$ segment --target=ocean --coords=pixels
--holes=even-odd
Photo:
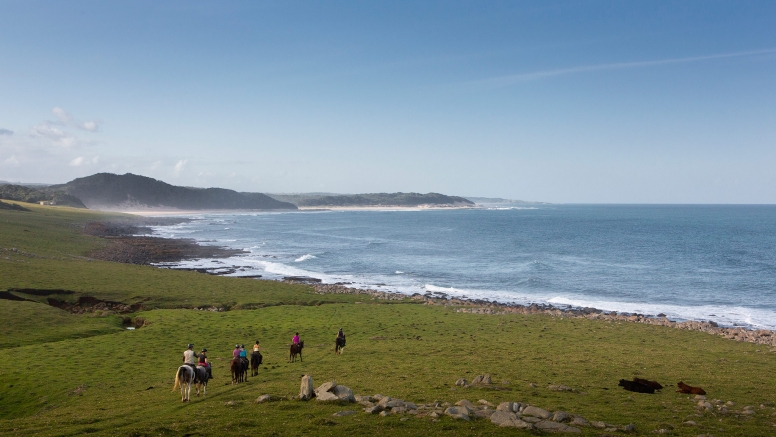
[[[776,206],[630,205],[547,205],[525,206],[493,205],[480,209],[267,212],[193,214],[191,222],[153,228],[154,235],[169,238],[192,238],[202,244],[244,249],[245,255],[224,259],[185,261],[164,267],[181,268],[236,269],[231,275],[262,275],[264,279],[281,279],[285,276],[307,276],[321,279],[325,283],[346,283],[350,286],[411,294],[428,292],[513,303],[548,303],[557,306],[592,307],[608,311],[656,315],[662,313],[675,320],[712,320],[724,326],[776,329]]]

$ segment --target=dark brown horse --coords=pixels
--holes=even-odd
[[[262,356],[258,351],[254,351],[251,355],[251,376],[257,376],[259,367],[263,360]]]
[[[344,337],[337,337],[335,341],[335,354],[342,354],[342,352],[345,346],[346,342],[346,341]]]
[[[290,347],[290,354],[289,358],[290,362],[295,362],[296,356],[296,355],[300,355],[299,356],[300,363],[302,360],[302,350],[304,346],[304,343],[305,342],[301,341],[297,344],[292,344]]]
[[[247,378],[247,361],[239,357],[236,357],[231,360],[230,365],[230,369],[232,376],[232,384],[236,384],[238,383],[245,382]]]

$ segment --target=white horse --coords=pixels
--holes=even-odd
[[[196,373],[194,369],[187,365],[181,365],[176,372],[175,381],[173,391],[180,387],[182,398],[182,402],[186,402],[190,400],[191,387],[195,380]]]

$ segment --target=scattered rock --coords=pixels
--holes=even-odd
[[[320,392],[316,394],[316,399],[319,401],[336,401],[340,399],[333,393],[326,391],[324,392]]]
[[[573,418],[571,422],[570,421],[570,425],[575,426],[589,426],[588,422],[582,417],[580,416],[573,416]]]
[[[478,404],[485,405],[485,406],[494,407],[494,405],[486,400],[482,399],[480,399],[479,401],[478,399]]]
[[[516,414],[510,412],[497,410],[493,412],[493,414],[489,417],[492,423],[501,427],[510,427],[526,429],[531,429],[534,427],[531,424],[519,419]]]
[[[590,421],[590,426],[600,429],[604,429],[607,427],[605,423],[601,421]]]
[[[533,425],[538,429],[548,432],[558,432],[577,433],[581,433],[580,429],[566,425],[561,423],[550,421],[541,421]]]
[[[544,419],[548,419],[552,417],[552,415],[549,411],[536,407],[529,405],[523,409],[522,414],[525,415],[537,417]]]
[[[314,390],[316,396],[320,396],[321,393],[325,392],[329,392],[333,390],[336,386],[337,385],[335,381],[331,381],[326,383],[325,383],[320,386]]]
[[[683,425],[688,426],[697,426],[697,423],[695,421],[689,420],[684,422],[683,421]]]
[[[695,400],[705,400],[708,398],[704,395],[695,395]]]
[[[483,376],[482,375],[478,375],[473,379],[471,384],[474,385],[482,383]]]
[[[364,408],[364,412],[370,414],[377,414],[381,412],[382,410],[383,409],[379,406],[374,406],[370,407]]]
[[[383,410],[385,411],[382,411],[378,414],[382,417],[385,417],[390,415],[391,414],[390,411]]]
[[[336,385],[334,388],[333,393],[339,400],[349,402],[355,402],[356,400],[351,389],[345,386],[341,385]]]
[[[469,385],[466,379],[462,378],[461,378],[457,380],[455,384],[457,386],[464,387],[468,387]]]
[[[465,399],[461,400],[460,400],[454,404],[457,406],[464,406],[468,408],[469,410],[473,410],[475,409],[475,405],[471,402]]]
[[[300,392],[298,398],[301,400],[307,400],[311,399],[314,395],[313,385],[313,381],[312,377],[308,375],[304,375],[301,381]]]
[[[481,384],[485,384],[488,385],[492,384],[492,380],[490,375],[488,374],[487,374],[482,377]]]
[[[268,402],[271,400],[271,396],[267,394],[266,394],[258,397],[254,402],[254,403],[258,404],[266,402]]]
[[[491,417],[496,411],[497,410],[487,409],[480,409],[482,410],[478,410],[474,411],[474,417],[476,418],[483,419],[487,419]]]
[[[552,418],[553,421],[561,423],[564,422],[570,422],[572,418],[570,414],[566,412],[562,411],[558,411],[556,412],[555,412]]]

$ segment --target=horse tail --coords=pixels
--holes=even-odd
[[[183,370],[183,367],[180,367],[176,373],[174,384],[174,386],[172,390],[173,391],[180,387],[181,381],[181,374]]]

